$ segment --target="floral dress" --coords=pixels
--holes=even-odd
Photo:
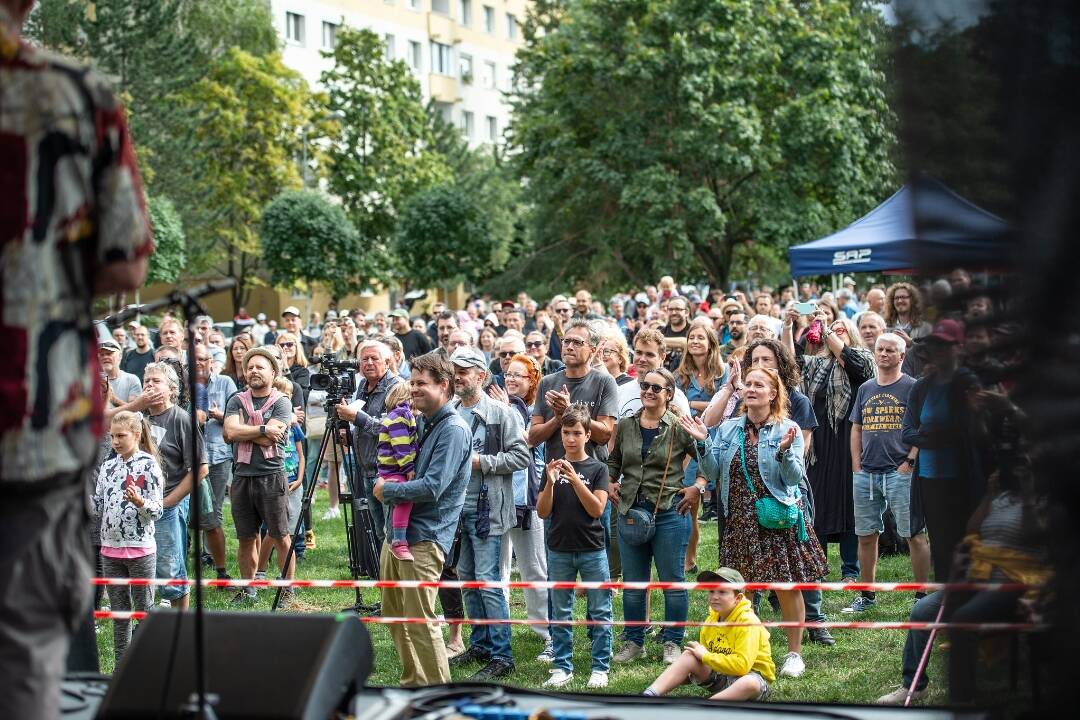
[[[742,462],[738,453],[733,458],[729,467],[730,480],[726,519],[720,557],[721,565],[738,570],[748,582],[812,582],[826,576],[828,569],[825,555],[811,527],[807,542],[799,542],[796,527],[780,530],[766,529],[757,522],[754,506],[755,500],[768,496],[768,491],[758,468],[758,444],[747,444],[745,450],[748,473],[753,483],[756,493],[752,494],[743,472]],[[798,501],[805,513],[804,498]]]

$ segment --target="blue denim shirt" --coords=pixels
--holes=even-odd
[[[203,428],[208,464],[213,465],[233,461],[232,447],[223,440],[223,424],[209,417]],[[212,375],[206,387],[208,399],[208,405],[216,405],[223,413],[228,399],[238,391],[235,383],[228,375]]]
[[[409,544],[430,541],[437,543],[445,555],[451,549],[465,497],[465,493],[471,474],[472,434],[469,427],[449,403],[440,408],[431,418],[424,418],[423,426],[437,424],[422,444],[417,456],[414,479],[403,483],[387,483],[383,486],[384,502],[390,505],[400,502],[413,502],[406,537]],[[387,507],[386,516],[387,523],[386,534],[390,535],[391,507]]]
[[[796,503],[799,480],[805,475],[804,454],[804,441],[795,421],[785,420],[779,423],[765,424],[759,436],[758,464],[761,476],[771,495],[787,506]],[[711,481],[720,480],[721,499],[726,510],[730,485],[729,470],[732,459],[740,450],[742,436],[747,416],[742,415],[721,424],[707,451],[701,458],[701,467],[706,477]],[[780,442],[789,428],[796,429],[794,442],[780,462],[776,457]],[[739,477],[734,481],[745,482],[745,478]]]

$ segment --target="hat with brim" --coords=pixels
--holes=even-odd
[[[733,308],[737,310],[742,311],[742,305],[738,301],[728,300],[723,302],[721,306],[721,312],[726,315],[729,308]]]
[[[105,340],[99,343],[99,349],[106,349],[115,352],[120,352],[121,349],[118,343],[113,340]]]
[[[400,318],[409,319],[408,311],[404,309],[399,308],[390,312],[389,315],[391,317],[396,317]]]
[[[936,323],[931,334],[927,336],[926,340],[939,343],[948,344],[960,344],[964,342],[964,330],[963,325],[959,321],[948,318],[943,318]]]
[[[467,346],[462,346],[455,350],[450,357],[451,363],[458,367],[465,368],[473,368],[487,371],[488,366],[483,354],[471,347]]]
[[[294,315],[300,318],[300,311],[297,307],[293,306],[287,306],[282,312],[282,317],[289,315]]]
[[[743,584],[745,581],[742,575],[736,570],[726,567],[721,567],[714,571],[708,570],[700,572],[696,578],[698,582],[723,582]]]
[[[266,358],[270,363],[275,373],[275,377],[280,374],[281,370],[279,361],[267,348],[259,346],[251,349],[246,352],[242,361],[242,366],[245,373],[250,358],[257,355]]]

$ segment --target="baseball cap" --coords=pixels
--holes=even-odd
[[[104,340],[99,343],[99,349],[108,349],[117,352],[121,351],[120,345],[113,340]]]
[[[390,311],[389,316],[392,317],[398,317],[407,319],[409,318],[409,314],[407,310],[400,308]]]
[[[855,280],[850,276],[844,276],[842,283],[844,285],[852,285],[852,286],[856,285]]]
[[[944,318],[937,321],[932,332],[927,339],[953,344],[958,344],[964,342],[964,329],[962,324],[958,321],[948,318]]]
[[[741,584],[745,582],[743,576],[736,570],[726,567],[721,567],[714,571],[708,570],[700,572],[696,578],[698,582],[724,582],[737,583]]]
[[[511,308],[511,309],[516,307],[515,301],[511,300],[504,300],[501,304],[501,308]]]
[[[647,294],[643,292],[640,292],[635,295],[635,303],[649,305],[649,300]]]
[[[333,310],[328,310],[325,315],[325,320],[337,320],[338,316],[337,312]]]
[[[268,318],[267,317],[265,313],[261,312],[257,314],[256,319],[260,321],[264,321]]]
[[[451,362],[458,367],[467,368],[474,368],[483,370],[487,370],[488,366],[483,354],[471,347],[467,346],[463,346],[456,349],[450,357]]]
[[[287,306],[282,312],[282,316],[291,314],[300,317],[300,313],[299,309],[295,306]],[[259,319],[264,319],[263,317]]]

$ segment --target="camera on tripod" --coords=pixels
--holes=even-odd
[[[326,408],[337,405],[342,399],[348,399],[352,397],[356,390],[355,372],[360,368],[357,360],[339,360],[332,358],[325,358],[320,361],[321,372],[311,375],[310,381],[312,390],[324,391],[327,393],[326,402]]]

